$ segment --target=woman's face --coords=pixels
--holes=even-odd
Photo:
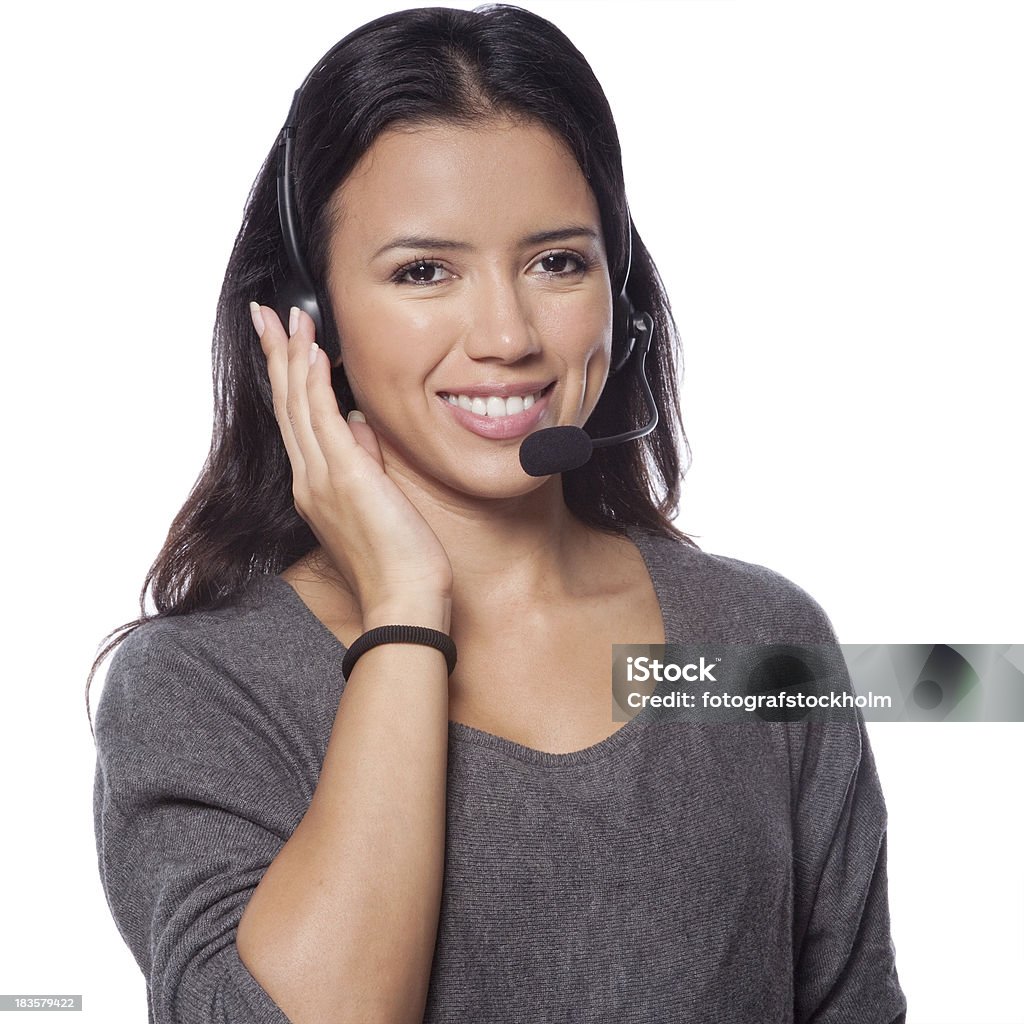
[[[596,404],[606,379],[610,359],[612,302],[598,204],[569,149],[544,127],[501,121],[470,129],[446,124],[385,132],[378,138],[334,195],[328,283],[346,371],[357,405],[377,434],[389,470],[478,497],[507,497],[529,492],[542,482],[522,471],[517,455],[522,440],[537,428],[584,424]]]

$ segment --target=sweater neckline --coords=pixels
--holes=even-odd
[[[647,705],[607,737],[579,750],[564,752],[543,751],[461,722],[449,720],[449,748],[465,743],[488,748],[523,762],[545,767],[565,767],[588,764],[608,757],[630,742],[636,733],[646,728],[657,717]],[[304,624],[306,634],[339,673],[347,648],[321,621],[309,608],[290,584],[278,575],[268,573],[264,580],[291,607],[296,618]],[[651,546],[656,536],[641,527],[626,524],[625,533],[639,550],[650,577],[662,618],[666,643],[670,643],[672,624],[667,610],[669,606],[663,578],[653,567]]]

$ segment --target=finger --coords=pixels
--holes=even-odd
[[[343,418],[330,381],[330,367],[326,354],[318,351],[307,375],[307,401],[311,426],[324,456],[328,467],[348,465],[360,444],[351,428],[355,425]],[[378,464],[382,464],[374,437]],[[372,447],[366,450],[374,454]]]
[[[268,306],[260,306],[259,310],[265,327],[259,341],[267,361],[267,369],[272,388],[274,412],[293,471],[293,476],[300,478],[305,475],[305,462],[290,423],[287,409],[288,389],[288,336],[275,311]]]
[[[347,422],[353,436],[360,446],[369,453],[383,470],[384,462],[378,439],[374,431],[364,419],[356,419],[357,415],[361,417],[362,413],[352,412]]]
[[[287,415],[296,443],[302,454],[307,479],[312,480],[315,475],[321,477],[326,476],[327,462],[311,423],[307,387],[310,364],[309,356],[315,331],[312,319],[304,311],[299,311],[294,332],[288,342],[287,373]]]

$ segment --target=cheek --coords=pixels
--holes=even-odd
[[[555,348],[570,348],[578,354],[601,346],[602,342],[610,339],[612,308],[606,282],[596,279],[591,283],[566,289],[560,294],[554,289],[548,292],[541,290],[527,299],[531,305],[528,314],[542,341]]]
[[[592,360],[603,355],[606,361],[610,352],[612,336],[612,311],[609,303],[594,300],[593,296],[585,299],[581,296],[581,301],[575,304],[568,304],[559,312],[558,321],[553,327],[557,333],[551,336],[564,338],[568,343],[574,357]]]
[[[421,381],[443,356],[451,331],[438,315],[437,310],[427,311],[426,304],[376,303],[364,302],[347,306],[351,313],[343,318],[342,337],[342,354],[349,382],[357,393],[361,392],[364,401],[372,404],[379,389],[391,397],[396,396],[395,383]]]
[[[601,395],[610,365],[612,341],[612,309],[607,293],[603,302],[591,296],[586,303],[581,303],[562,324],[563,335],[570,344],[565,353],[568,363],[574,363],[582,370],[581,422],[585,422],[595,407]]]

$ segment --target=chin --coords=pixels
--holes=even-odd
[[[475,479],[471,480],[452,480],[449,485],[463,493],[473,497],[491,500],[500,500],[519,497],[533,493],[545,485],[549,478],[532,477],[526,474],[517,464],[514,474],[499,474],[488,480]]]
[[[464,459],[460,465],[450,471],[431,474],[432,478],[450,489],[474,498],[497,500],[513,498],[533,493],[546,484],[551,477],[532,477],[525,473],[518,460],[518,447],[507,449],[507,453],[503,458],[472,460]]]

